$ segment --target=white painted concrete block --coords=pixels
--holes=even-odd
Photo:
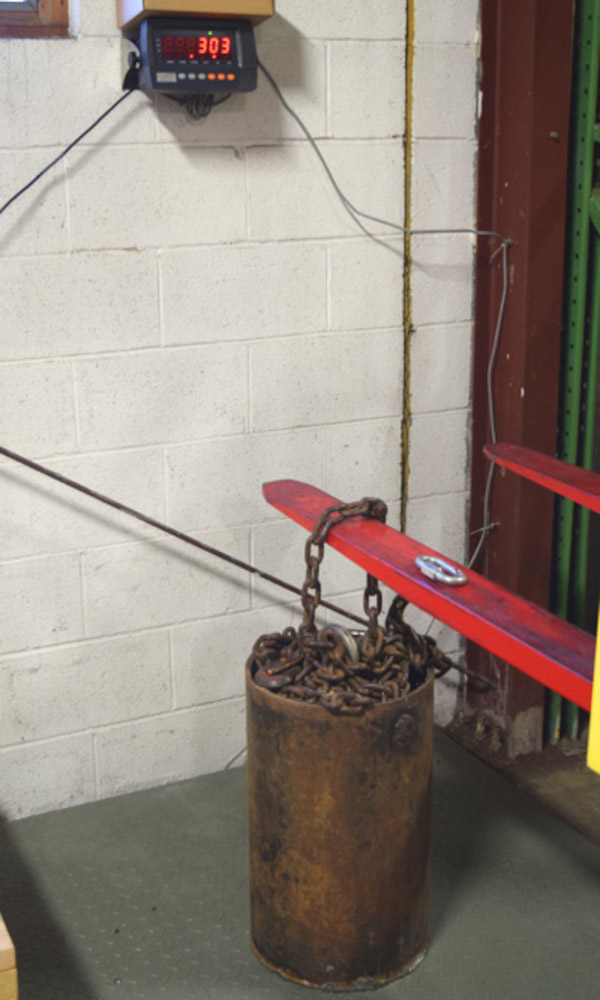
[[[250,234],[253,239],[269,239],[280,240],[352,234],[352,224],[325,176],[312,150],[298,145],[293,146],[256,148],[248,151],[249,206]],[[328,144],[322,144],[329,159],[330,149]]]
[[[75,249],[176,246],[242,240],[246,233],[243,160],[231,149],[183,148],[170,144],[159,146],[116,148],[104,148],[101,155],[91,156],[85,152],[74,151],[69,158],[69,194],[72,240]]]
[[[270,480],[287,478],[325,482],[327,463],[327,442],[325,430],[294,430],[283,433],[239,436],[209,441],[200,444],[175,446],[167,450],[167,479],[169,522],[186,530],[206,527],[213,528],[255,523],[280,516],[262,498],[262,483]],[[269,383],[268,374],[264,373],[265,382]]]
[[[277,0],[277,17],[267,22],[262,30],[269,36],[287,34],[291,31],[312,38],[350,39],[355,38],[403,39],[405,29],[405,16],[404,5],[396,0],[327,0],[326,4],[316,0]]]
[[[66,218],[66,189],[64,164],[58,164],[56,168],[42,179],[7,209],[3,216],[2,232],[0,236],[0,256],[52,253],[60,253],[69,250],[69,234]],[[43,148],[32,150],[23,149],[11,150],[0,150],[0,205],[2,205],[43,169],[57,152]]]
[[[87,636],[94,637],[136,631],[245,610],[249,607],[248,577],[245,572],[181,543],[166,540],[119,546],[85,552],[82,558]],[[241,560],[248,561],[248,531],[239,529],[228,531],[204,532],[201,540]]]
[[[264,431],[293,426],[304,426],[398,415],[401,411],[402,363],[401,331],[384,331],[365,334],[329,335],[326,339],[319,337],[293,338],[256,344],[252,349],[252,426],[255,431]],[[270,372],[270,379],[265,383],[265,372]]]
[[[76,555],[61,555],[0,565],[0,587],[2,594],[0,605],[0,653],[14,652],[78,640],[83,637],[83,624],[80,589],[79,562]]]
[[[409,500],[407,516],[407,534],[443,555],[465,565],[467,544],[468,492],[460,492]]]
[[[428,325],[443,325],[471,320],[473,305],[473,240],[467,235],[447,236],[414,236],[412,240],[412,262],[413,266],[411,278],[413,310],[413,323],[418,329]]]
[[[474,173],[476,149],[475,143],[467,140],[423,140],[415,140],[413,150],[413,187],[412,210],[413,227],[417,229],[448,229],[473,228],[475,224],[474,185]]]
[[[245,702],[242,698],[103,730],[97,736],[98,788],[100,798],[168,783],[223,769],[245,745]]]
[[[302,135],[297,124],[283,107],[270,83],[260,70],[257,91],[235,94],[223,106],[215,107],[208,118],[199,122],[194,120],[179,106],[162,96],[157,102],[158,137],[162,141],[176,141],[188,144],[257,142],[263,140],[298,139]],[[272,41],[264,40],[259,47],[259,57],[284,94],[287,101],[300,116],[311,133],[318,137],[326,134],[327,99],[326,88],[326,51],[323,43],[312,43],[306,40],[299,46],[297,37]]]
[[[4,559],[15,559],[55,552],[80,550],[92,546],[105,545],[156,535],[156,530],[68,489],[18,465],[7,463],[0,465],[0,487],[2,494],[2,517],[3,539],[1,551]],[[50,460],[49,464],[54,471],[158,519],[165,518],[164,462],[161,448],[140,451],[128,451]]]
[[[247,350],[239,345],[211,345],[197,348],[173,349],[126,355],[118,355],[77,362],[76,372],[81,444],[87,450],[190,440],[243,432],[246,428],[247,396]]]
[[[399,417],[391,420],[360,422],[330,426],[327,431],[328,446],[327,455],[327,490],[346,502],[357,500],[365,496],[375,496],[389,502],[398,498],[400,494],[400,443],[401,423]],[[316,479],[313,485],[320,485]]]
[[[409,491],[412,500],[437,494],[461,492],[467,488],[470,438],[469,425],[469,412],[464,409],[439,413],[415,415],[412,422],[410,452],[410,468]]]
[[[98,4],[96,0],[79,0],[80,32],[82,36],[107,36],[119,34],[117,26],[116,13],[111,4]]]
[[[51,459],[48,464],[223,548],[301,585],[306,533],[263,503],[260,481],[287,476],[311,481],[348,500],[371,493],[393,501],[399,493],[399,436],[402,401],[402,261],[365,241],[338,201],[318,161],[263,78],[257,93],[236,96],[198,125],[165,99],[135,93],[68,159],[5,214],[0,298],[8,315],[0,356],[0,423],[11,431],[6,445]],[[0,461],[5,531],[0,557],[14,560],[1,568],[0,651],[4,651],[0,740],[52,740],[0,751],[0,808],[16,816],[222,768],[243,748],[243,664],[259,631],[298,623],[298,604],[284,591],[259,583],[252,594],[246,574],[162,538],[143,527],[70,495]],[[258,29],[260,55],[317,138],[333,132],[322,148],[346,195],[363,210],[401,223],[403,207],[403,50],[406,10],[397,0],[278,0],[278,15]],[[414,354],[411,499],[408,517],[417,530],[459,546],[463,536],[467,454],[467,326],[452,345],[428,326],[467,324],[471,316],[472,242],[460,237],[413,238]],[[116,98],[120,90],[120,44],[112,6],[81,0],[81,37],[72,41],[0,41],[4,73],[0,86],[0,204]],[[474,216],[469,134],[472,123],[476,2],[417,0],[417,32],[415,225]],[[362,613],[363,572],[329,549],[323,565],[323,592]],[[31,64],[42,65],[52,85],[39,94]],[[435,624],[446,648],[460,648],[460,637]],[[388,523],[398,523],[398,504],[393,502]],[[43,366],[23,359],[61,358]],[[97,744],[98,775],[93,772],[93,741]],[[165,512],[165,472],[168,478],[169,510]],[[302,244],[333,237],[344,242]]]
[[[330,128],[332,136],[354,138],[399,136],[404,133],[404,44],[399,42],[365,41],[333,44],[330,49]]]
[[[442,44],[447,43],[466,44],[473,45],[477,42],[479,26],[479,0],[444,0],[444,4],[436,0],[417,0],[415,11],[415,28],[417,41]]]
[[[171,696],[168,635],[165,631],[96,642],[90,642],[3,659],[2,667],[2,697],[0,701],[0,743],[8,745],[62,735],[170,710]]]
[[[369,329],[401,326],[403,317],[403,269],[402,240],[389,240],[389,246],[397,251],[398,255],[371,241],[342,241],[334,243],[330,246],[331,327],[336,330]]]
[[[69,807],[93,800],[95,796],[95,783],[92,740],[92,735],[79,735],[0,751],[0,810],[4,818],[13,820],[51,810]]]
[[[242,340],[325,330],[327,325],[327,264],[326,249],[323,245],[288,243],[171,251],[159,256],[162,286],[164,342],[168,344],[203,343],[218,340]]]
[[[154,346],[160,343],[156,263],[154,254],[135,253],[93,254],[85,253],[21,259],[7,259],[0,270],[0,297],[6,315],[11,315],[11,322],[6,325],[0,345],[0,359],[41,358],[125,350]]]
[[[250,234],[253,239],[276,239],[282,240],[350,235],[360,232],[342,205],[313,150],[303,144],[274,148],[256,148],[248,151],[249,206]],[[368,142],[321,143],[321,150],[345,196],[360,210],[398,223],[402,217],[402,146],[396,141],[374,141]],[[373,224],[373,230],[380,232],[386,228]]]
[[[413,129],[415,138],[475,138],[477,125],[477,52],[475,46],[457,45],[427,45],[416,45],[414,68],[414,96]]]
[[[80,38],[73,39],[12,39],[3,48],[3,72],[0,84],[0,145],[7,148],[66,146],[87,128],[120,97],[122,78],[120,38]],[[141,93],[135,93],[83,140],[84,145],[121,142],[151,141],[154,126],[150,104]],[[40,151],[45,158],[42,165],[52,160],[57,153],[47,149]],[[53,86],[40,87],[40,71]]]
[[[470,404],[471,394],[472,329],[469,324],[448,326],[430,327],[416,330],[412,337],[411,358],[412,383],[411,390],[412,413],[433,412],[452,409],[463,409]]]
[[[29,457],[73,451],[76,446],[73,382],[70,362],[45,361],[40,363],[30,362],[0,364],[0,424],[2,428],[3,444],[12,450],[25,452]]]
[[[297,614],[290,610],[287,615],[270,609],[237,614],[234,618],[227,616],[175,627],[171,631],[172,660],[175,691],[175,708],[183,708],[240,696],[244,694],[245,664],[257,639],[265,633],[281,630],[297,622]]]

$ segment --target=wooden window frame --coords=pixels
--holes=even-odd
[[[38,9],[34,11],[2,10],[4,5],[0,3],[0,37],[67,37],[69,32],[69,17],[68,0],[38,0]]]

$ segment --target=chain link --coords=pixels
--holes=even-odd
[[[352,503],[335,505],[325,510],[318,520],[305,545],[306,576],[302,591],[302,601],[304,616],[301,631],[306,637],[315,633],[315,615],[321,599],[321,587],[319,579],[319,569],[324,557],[324,549],[330,530],[344,521],[354,517],[365,517],[375,519],[385,523],[387,515],[387,505],[380,499],[367,497]],[[382,597],[377,580],[368,574],[364,600],[365,612],[369,620],[369,630],[375,630],[377,626],[377,618],[382,608]],[[378,595],[375,608],[369,606],[371,597]]]
[[[252,674],[256,683],[286,698],[322,705],[330,711],[340,714],[356,715],[379,703],[402,698],[425,681],[431,669],[441,676],[454,664],[441,653],[432,637],[419,635],[402,619],[406,603],[400,596],[393,601],[383,630],[377,622],[382,609],[382,594],[377,579],[368,573],[363,603],[368,623],[366,631],[350,631],[338,625],[328,626],[318,631],[315,625],[315,616],[321,597],[319,570],[324,557],[324,547],[331,529],[351,517],[369,517],[385,522],[388,507],[379,499],[365,498],[355,503],[337,505],[325,511],[316,524],[305,546],[306,578],[302,589],[303,621],[298,631],[292,628],[261,636],[254,645],[251,658]]]

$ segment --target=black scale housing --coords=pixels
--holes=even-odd
[[[214,94],[255,90],[257,86],[258,66],[253,27],[250,21],[222,19],[180,18],[148,18],[141,23],[138,43],[141,59],[139,78],[139,89],[177,95]],[[225,34],[232,38],[232,55],[225,60],[215,59],[165,59],[161,54],[161,38],[166,34],[176,36],[196,36],[205,35],[210,31],[214,35]],[[225,76],[224,80],[208,79],[208,74]],[[234,74],[235,80],[226,79]]]

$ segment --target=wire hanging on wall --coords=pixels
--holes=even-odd
[[[508,254],[512,241],[497,231],[472,228],[408,228],[386,219],[367,213],[356,207],[344,193],[311,132],[296,111],[290,106],[273,76],[259,60],[258,65],[287,113],[294,119],[316,154],[343,206],[360,230],[372,241],[404,260],[404,253],[373,233],[363,224],[362,219],[386,226],[404,235],[467,235],[492,238],[500,241],[500,245],[489,260],[491,264],[499,250],[502,255],[503,288],[496,320],[494,337],[487,370],[487,396],[492,442],[497,444],[494,397],[492,379],[502,331],[509,290]],[[497,526],[490,521],[490,500],[495,464],[492,460],[488,471],[484,502],[484,521],[482,527],[474,533],[480,536],[475,550],[468,563],[469,569],[474,565],[491,530]]]
[[[492,441],[497,442],[492,379],[494,366],[498,351],[508,296],[508,253],[511,241],[496,231],[471,228],[454,228],[426,229],[408,228],[392,221],[381,218],[357,208],[343,192],[316,141],[298,114],[288,103],[275,79],[259,60],[259,66],[284,108],[296,122],[315,152],[343,206],[359,229],[372,241],[403,259],[403,252],[368,230],[362,219],[390,228],[399,233],[414,235],[451,235],[460,234],[493,238],[499,240],[502,257],[503,288],[497,316],[494,338],[487,371],[487,391]],[[0,215],[36,183],[109,115],[135,91],[133,67],[123,83],[130,88],[45,167],[0,207]],[[58,480],[122,511],[147,522],[206,551],[212,550],[208,547],[120,504],[60,476],[4,448],[0,448],[0,453],[33,469]],[[487,477],[484,505],[484,521],[477,546],[469,562],[469,567],[473,566],[480,553],[490,531],[494,526],[490,524],[490,498],[494,467],[492,461]],[[215,549],[212,553],[289,590],[298,593],[299,589]],[[196,108],[193,117],[204,118],[214,105],[210,102]],[[326,606],[362,624],[363,620],[323,601]],[[228,95],[216,104],[223,103],[232,95]]]

